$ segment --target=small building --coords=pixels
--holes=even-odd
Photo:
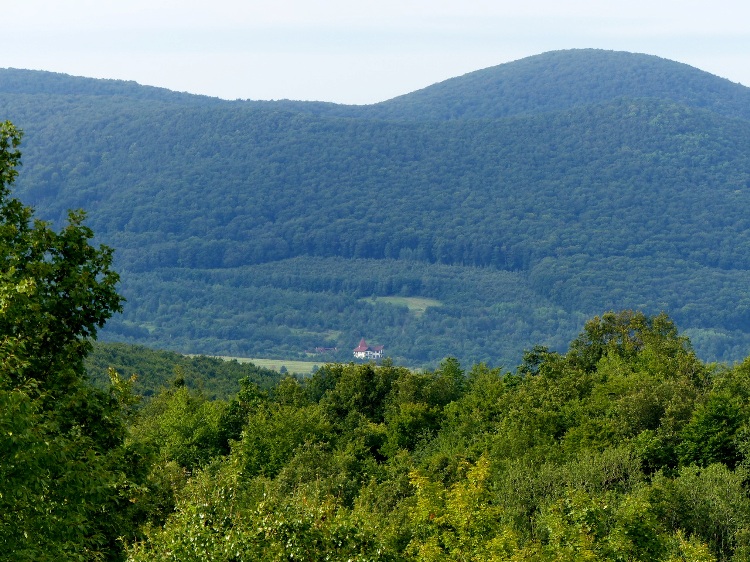
[[[382,358],[384,346],[383,345],[377,346],[369,346],[366,342],[364,338],[362,338],[357,348],[353,349],[353,356],[358,359],[378,359]]]

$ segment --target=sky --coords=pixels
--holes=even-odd
[[[408,93],[455,76],[553,50],[577,48],[596,48],[644,53],[682,62],[750,87],[750,3],[746,0],[522,0],[450,0],[321,0],[17,0],[3,5],[3,48],[0,52],[0,66],[52,71],[79,76],[133,80],[139,83],[229,99],[293,99],[355,104],[374,103]]]

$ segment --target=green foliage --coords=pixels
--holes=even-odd
[[[660,519],[674,529],[681,529],[689,536],[698,536],[709,545],[718,558],[724,560],[732,559],[732,555],[737,551],[739,560],[748,553],[748,528],[750,528],[750,500],[742,475],[731,471],[723,464],[713,464],[703,468],[692,466],[683,467],[675,479],[656,478],[650,493]]]
[[[435,372],[416,373],[412,372],[401,373],[394,383],[390,393],[384,419],[387,427],[387,439],[383,450],[391,456],[401,449],[414,450],[417,445],[433,438],[442,424],[444,416],[443,410],[446,405],[460,398],[464,389],[464,374],[455,358],[447,358]]]
[[[682,439],[678,450],[683,464],[696,464],[704,467],[716,463],[721,463],[733,469],[747,455],[743,448],[743,443],[746,439],[748,412],[748,399],[750,395],[750,381],[748,377],[748,365],[746,361],[736,367],[717,374],[711,388],[694,410],[690,422],[682,431]]]
[[[6,123],[0,130],[0,550],[7,559],[114,559],[151,560],[744,560],[750,552],[748,365],[706,366],[662,310],[668,310],[718,356],[734,354],[749,340],[747,196],[749,174],[746,90],[651,58],[587,52],[550,54],[513,68],[489,70],[413,96],[361,110],[316,104],[227,104],[114,84],[70,83],[58,75],[46,86],[11,83],[0,101],[29,124],[31,164],[24,192],[54,221],[69,221],[57,231],[8,194],[19,161],[18,132]],[[102,384],[90,385],[83,364],[97,330],[121,305],[108,247],[94,247],[82,214],[65,211],[84,202],[102,240],[116,245],[129,307],[109,334],[193,351],[301,354],[326,342],[346,359],[363,331],[407,364],[435,367],[414,372],[389,360],[379,364],[327,363],[308,379],[283,378],[206,358],[190,359],[122,346],[102,346],[86,367]],[[538,81],[544,99],[525,94],[496,105],[497,94],[552,61],[559,69]],[[578,95],[564,76],[585,59],[592,87]],[[433,298],[444,304],[417,315],[389,296]],[[565,352],[565,344],[590,312],[632,306],[645,312],[608,312],[587,323]],[[452,95],[468,85],[480,92],[461,106]],[[615,68],[639,83],[600,79]],[[103,376],[113,366],[145,382]],[[690,84],[683,93],[670,86],[676,76]],[[151,397],[138,409],[132,391]]]
[[[86,207],[99,239],[116,248],[127,303],[123,316],[109,323],[103,337],[185,352],[236,356],[302,358],[317,347],[338,348],[338,354],[314,359],[347,361],[360,336],[380,342],[398,363],[434,369],[445,356],[455,356],[464,364],[515,365],[534,343],[561,353],[587,317],[606,309],[638,308],[652,315],[666,310],[690,336],[702,359],[740,361],[750,342],[749,278],[750,232],[743,211],[750,203],[748,88],[657,57],[592,50],[554,52],[473,73],[373,106],[353,107],[301,102],[224,102],[108,81],[93,81],[41,73],[2,70],[0,108],[27,130],[26,172],[19,183],[22,197],[50,221],[63,222],[69,208]],[[417,315],[400,303],[382,298],[432,298],[444,304]]]
[[[698,406],[691,421],[683,430],[683,439],[678,451],[683,464],[697,464],[705,466],[719,462],[733,468],[737,465],[741,458],[736,441],[738,431],[746,416],[742,416],[740,408],[732,397],[720,396],[710,396],[706,402]]]
[[[301,446],[324,442],[329,438],[330,427],[317,405],[309,405],[305,406],[276,404],[264,404],[248,416],[244,430],[236,448],[243,472],[250,476],[259,475],[274,477],[288,463]]]
[[[457,361],[447,359],[437,370],[416,372],[391,365],[327,364],[306,380],[283,379],[267,393],[246,381],[222,419],[234,423],[229,447],[173,485],[174,510],[159,511],[142,530],[144,538],[128,543],[130,560],[233,560],[237,559],[497,561],[628,560],[713,562],[746,559],[750,548],[750,497],[747,485],[747,364],[718,368],[701,364],[668,318],[621,311],[593,319],[564,355],[536,347],[514,374],[476,364],[465,377]]]
[[[188,472],[206,464],[223,450],[220,434],[220,420],[225,416],[226,406],[223,402],[207,400],[204,396],[183,386],[178,386],[161,393],[148,402],[139,414],[137,423],[133,426],[131,438],[135,441],[155,449],[160,463],[164,464],[173,461]]]
[[[98,330],[111,315],[120,310],[122,299],[114,289],[119,276],[111,269],[112,250],[91,245],[92,231],[82,224],[83,212],[70,212],[67,225],[57,233],[46,223],[33,219],[33,211],[9,194],[20,163],[20,132],[9,122],[0,123],[0,329],[0,549],[4,560],[90,560],[122,558],[120,537],[133,537],[137,528],[128,504],[138,483],[136,466],[125,463],[124,437],[133,401],[128,383],[114,376],[105,391],[92,387],[86,378],[83,361]]]
[[[114,291],[119,276],[111,270],[112,250],[106,247],[97,248],[89,244],[94,232],[82,225],[84,212],[70,212],[67,225],[57,234],[44,222],[32,220],[32,210],[10,195],[10,187],[17,174],[15,168],[20,162],[20,133],[7,121],[0,126],[0,251],[2,266],[2,291],[0,295],[0,332],[23,352],[23,370],[12,373],[13,380],[20,383],[29,378],[44,382],[46,391],[55,397],[55,385],[66,385],[69,381],[54,381],[53,377],[63,376],[67,366],[80,371],[80,362],[92,346],[89,340],[113,313],[121,310],[122,298]]]
[[[350,415],[359,414],[371,422],[379,423],[384,420],[388,395],[398,377],[403,375],[409,371],[386,362],[378,368],[373,364],[358,365],[352,364],[347,365],[329,366],[318,371],[314,378],[331,377],[335,379],[335,386],[326,392],[321,400],[321,404],[331,419],[344,422]]]
[[[201,391],[210,399],[228,399],[240,390],[239,380],[245,379],[263,388],[268,389],[279,380],[280,376],[277,372],[248,363],[241,363],[235,360],[227,361],[217,358],[201,356],[187,356],[174,352],[152,349],[141,346],[118,343],[95,342],[92,350],[85,360],[86,371],[94,383],[102,387],[109,383],[108,372],[112,368],[121,373],[137,376],[133,386],[133,392],[145,397],[151,397],[170,385],[177,368],[182,374],[185,385],[192,389]]]
[[[247,483],[238,478],[238,473],[230,464],[211,468],[197,477],[181,496],[177,509],[163,529],[151,528],[148,532],[148,541],[132,546],[129,560],[199,561],[262,560],[276,561],[299,560],[312,562],[319,560],[372,562],[379,560],[387,561],[397,559],[382,550],[369,525],[339,505],[336,498],[317,491],[314,485],[285,497],[279,494],[272,483],[262,480]]]
[[[467,560],[504,560],[514,549],[517,541],[512,529],[504,528],[498,521],[502,521],[502,512],[497,505],[493,505],[492,496],[488,488],[490,480],[490,462],[484,455],[473,465],[462,466],[465,477],[447,490],[416,472],[412,474],[412,481],[415,491],[412,519],[415,531],[405,553],[409,559],[430,561]]]
[[[0,526],[0,542],[5,560],[97,559],[117,556],[117,537],[129,528],[121,526],[123,514],[117,513],[107,521],[99,519],[102,513],[120,506],[118,490],[125,482],[114,463],[113,455],[104,455],[98,451],[100,444],[84,435],[80,429],[64,431],[41,406],[37,391],[19,388],[10,390],[4,384],[0,396],[2,438],[0,442],[0,469],[2,480],[0,487],[0,504],[2,511]]]
[[[673,322],[664,314],[651,318],[640,312],[625,311],[618,313],[610,312],[587,322],[581,335],[572,342],[568,356],[576,366],[585,370],[593,370],[603,356],[614,356],[628,360],[641,355],[647,349],[651,349],[661,357],[665,356],[686,355],[689,350],[689,342],[683,337],[677,336],[677,329]]]
[[[218,443],[224,453],[228,453],[231,442],[240,438],[244,427],[250,414],[256,411],[267,398],[266,394],[246,377],[239,381],[241,388],[236,397],[231,400],[218,421]]]

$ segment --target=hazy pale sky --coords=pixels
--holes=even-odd
[[[0,67],[39,69],[89,77],[134,80],[140,83],[230,99],[298,99],[360,104],[382,101],[468,72],[552,50],[589,47],[647,53],[682,62],[750,87],[750,3],[746,0],[531,0],[507,2],[500,0],[381,0],[375,1],[329,0],[19,0],[3,4],[3,48],[0,52]]]

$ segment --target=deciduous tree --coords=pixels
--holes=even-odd
[[[128,534],[123,516],[130,492],[126,470],[121,465],[125,432],[125,409],[127,389],[121,384],[104,391],[93,388],[86,379],[83,361],[99,328],[121,307],[122,298],[116,292],[117,274],[111,269],[112,249],[92,245],[93,232],[83,224],[83,211],[70,212],[67,225],[57,232],[47,223],[34,219],[33,210],[9,194],[20,165],[20,131],[7,121],[0,125],[0,557],[13,560],[116,559],[119,555],[118,536]]]

